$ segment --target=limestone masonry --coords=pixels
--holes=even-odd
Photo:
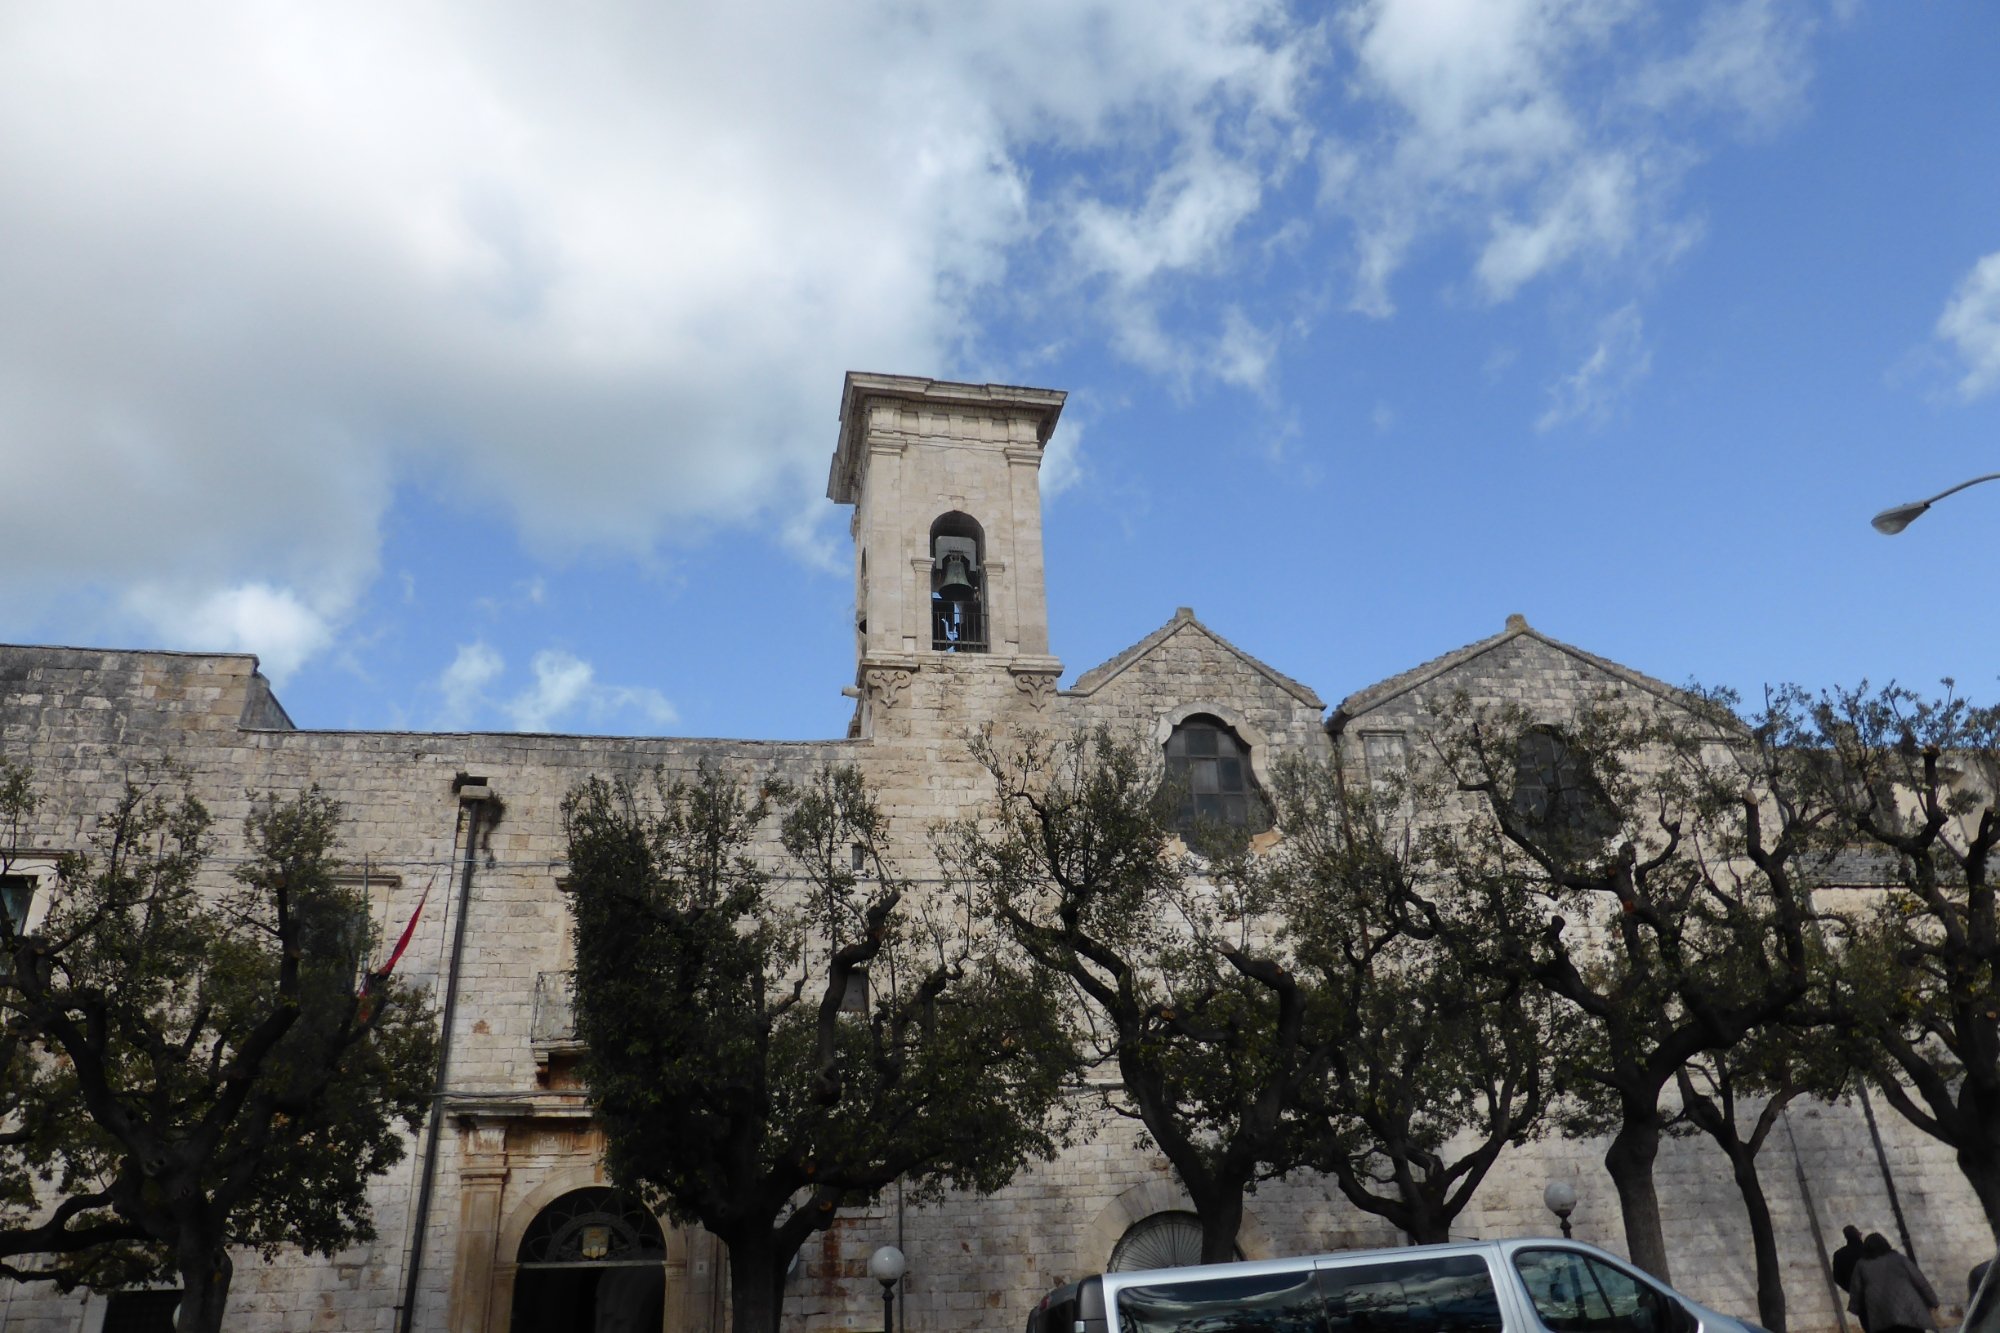
[[[163,758],[185,766],[216,819],[220,888],[253,792],[294,793],[316,781],[346,806],[344,855],[385,933],[401,929],[430,881],[438,882],[401,970],[443,993],[468,829],[475,840],[439,1159],[421,1251],[414,1328],[470,1333],[507,1331],[520,1284],[549,1280],[521,1263],[536,1218],[604,1181],[598,1137],[573,1074],[565,975],[570,965],[559,802],[579,779],[717,763],[733,771],[801,773],[828,759],[860,765],[892,818],[907,871],[926,862],[925,828],[980,801],[988,785],[962,741],[980,723],[1048,729],[1103,723],[1164,742],[1189,719],[1211,720],[1242,745],[1260,782],[1280,755],[1341,747],[1360,766],[1398,763],[1434,706],[1457,690],[1560,717],[1579,700],[1606,688],[1672,695],[1659,682],[1546,637],[1515,616],[1500,633],[1326,706],[1313,689],[1233,646],[1182,607],[1155,632],[1062,690],[1046,618],[1038,467],[1065,397],[1052,391],[852,373],[844,386],[828,498],[853,508],[856,616],[853,720],[844,739],[798,743],[659,738],[314,731],[294,725],[249,656],[0,646],[0,747],[35,770],[46,799],[27,856],[30,870],[79,845],[137,767]],[[911,1333],[1021,1329],[1029,1307],[1054,1283],[1106,1268],[1119,1238],[1145,1219],[1189,1205],[1130,1122],[1111,1121],[1086,1143],[990,1197],[955,1197],[932,1209],[900,1208],[893,1195],[814,1239],[787,1289],[787,1329],[879,1329],[881,1292],[864,1267],[875,1246],[897,1242],[910,1257],[904,1312]],[[1834,1327],[1804,1193],[1834,1244],[1844,1222],[1893,1233],[1883,1171],[1856,1106],[1798,1103],[1764,1157],[1796,1329]],[[380,1240],[328,1260],[239,1258],[231,1325],[262,1330],[393,1330],[410,1275],[422,1142],[373,1191]],[[1706,1304],[1755,1312],[1748,1228],[1724,1158],[1703,1139],[1680,1139],[1664,1148],[1658,1175],[1676,1284]],[[1473,1236],[1549,1234],[1541,1189],[1557,1177],[1577,1186],[1576,1235],[1622,1251],[1618,1209],[1596,1143],[1551,1140],[1505,1155],[1460,1228]],[[1883,1113],[1885,1158],[1923,1265],[1949,1300],[1985,1248],[1986,1226],[1948,1151]],[[1330,1183],[1308,1178],[1264,1186],[1250,1199],[1240,1248],[1252,1257],[1399,1242],[1381,1222],[1351,1209]],[[720,1248],[702,1233],[665,1226],[666,1329],[722,1330],[726,1292]],[[0,1323],[11,1333],[98,1333],[106,1299],[0,1286]]]

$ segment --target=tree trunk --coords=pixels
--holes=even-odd
[[[1410,1224],[1404,1229],[1412,1244],[1418,1245],[1447,1243],[1450,1239],[1450,1225],[1448,1220],[1443,1219],[1437,1211],[1427,1208],[1414,1208],[1408,1214]]]
[[[211,1244],[187,1240],[176,1247],[176,1259],[182,1294],[175,1326],[177,1333],[220,1333],[234,1267],[223,1244],[218,1240]]]
[[[1991,1233],[1996,1242],[2000,1244],[2000,1152],[1981,1148],[1960,1147],[1956,1154],[1958,1165],[1979,1200]]]
[[[1629,1255],[1633,1263],[1665,1282],[1671,1282],[1653,1172],[1661,1136],[1657,1113],[1641,1119],[1628,1117],[1613,1137],[1604,1159],[1618,1195]]]
[[[1237,1240],[1243,1216],[1243,1196],[1241,1188],[1233,1189],[1224,1186],[1190,1194],[1202,1226],[1202,1251],[1201,1260],[1204,1264],[1234,1262],[1238,1256]]]
[[[1772,1218],[1756,1167],[1754,1155],[1746,1149],[1728,1149],[1734,1177],[1744,1202],[1752,1235],[1758,1294],[1759,1322],[1772,1333],[1786,1333],[1787,1312]]]
[[[732,1333],[777,1333],[782,1306],[781,1271],[776,1262],[776,1248],[766,1228],[756,1235],[725,1239],[729,1259]]]
[[[1403,1229],[1414,1245],[1445,1243],[1450,1239],[1451,1217],[1447,1216],[1441,1202],[1426,1195],[1423,1185],[1413,1181],[1398,1185],[1404,1206],[1406,1224]]]

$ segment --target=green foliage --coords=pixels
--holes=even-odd
[[[1556,1011],[1538,991],[1483,959],[1489,938],[1473,932],[1439,933],[1408,914],[1414,896],[1456,903],[1462,894],[1433,855],[1430,835],[1446,812],[1415,806],[1407,783],[1397,776],[1372,789],[1350,781],[1337,756],[1330,763],[1293,759],[1277,768],[1275,799],[1281,843],[1255,869],[1280,909],[1299,970],[1318,995],[1313,1011],[1327,1055],[1322,1076],[1308,1087],[1292,1122],[1297,1159],[1334,1177],[1353,1204],[1390,1220],[1418,1243],[1443,1241],[1504,1147],[1540,1133],[1551,1087],[1544,1068],[1559,1055],[1564,1034]]]
[[[1612,1133],[1607,1155],[1636,1260],[1663,1277],[1667,1268],[1651,1171],[1659,1140],[1673,1121],[1660,1096],[1682,1067],[1702,1053],[1727,1050],[1761,1027],[1810,1009],[1818,976],[1813,889],[1824,869],[1824,838],[1833,814],[1819,787],[1817,757],[1786,742],[1775,699],[1752,726],[1735,719],[1731,697],[1690,692],[1677,702],[1606,697],[1579,706],[1552,748],[1529,743],[1547,730],[1518,708],[1479,710],[1460,698],[1433,739],[1440,763],[1417,784],[1442,799],[1470,798],[1469,818],[1432,834],[1440,856],[1467,892],[1456,901],[1419,894],[1414,906],[1442,936],[1484,945],[1489,972],[1534,983],[1566,1007],[1581,1029],[1556,1068],[1570,1134]]]
[[[1174,801],[1162,782],[1161,763],[1148,748],[1101,730],[1060,736],[974,737],[973,750],[995,781],[995,798],[987,818],[964,820],[942,831],[937,844],[948,874],[991,893],[1002,929],[1042,971],[1075,989],[1092,1029],[1095,1059],[1116,1062],[1122,1092],[1110,1109],[1137,1119],[1177,1170],[1203,1222],[1205,1257],[1231,1258],[1245,1193],[1261,1175],[1283,1173],[1283,1118],[1323,1056],[1306,1041],[1309,997],[1274,944],[1263,883],[1243,870],[1244,845],[1196,837],[1196,854],[1185,850],[1170,824]]]
[[[791,1255],[843,1205],[863,1203],[900,1178],[919,1200],[953,1189],[997,1190],[1028,1162],[1053,1156],[1069,1131],[1065,1095],[1077,1062],[1060,995],[1049,980],[992,954],[978,904],[957,895],[915,893],[886,855],[887,822],[855,769],[827,766],[796,787],[773,783],[755,790],[709,767],[686,779],[657,772],[648,786],[591,778],[565,801],[576,948],[576,1008],[585,1079],[606,1134],[612,1176],[679,1220],[701,1223],[731,1247],[739,1327],[762,1327],[775,1317],[775,1291]],[[867,988],[859,1013],[843,1010],[852,979]],[[772,820],[785,874],[770,870]]]
[[[376,979],[365,1003],[356,988],[371,947],[365,903],[334,879],[339,806],[315,788],[289,801],[258,801],[245,827],[249,853],[228,890],[204,888],[201,871],[211,848],[210,817],[199,802],[163,781],[129,785],[82,852],[62,859],[47,918],[33,935],[8,937],[0,1004],[14,1048],[5,1053],[27,1077],[7,1083],[14,1134],[0,1139],[0,1175],[11,1211],[0,1217],[0,1261],[13,1275],[107,1284],[128,1280],[136,1267],[179,1276],[196,1304],[219,1311],[229,1275],[225,1244],[326,1254],[374,1235],[365,1197],[367,1179],[395,1163],[426,1108],[435,1047],[422,1000],[402,985]],[[18,825],[34,814],[10,772],[0,786]],[[39,1214],[29,1178],[59,1196],[54,1212]],[[206,1312],[183,1327],[211,1327]]]
[[[1866,1039],[1862,1054],[1885,1097],[1914,1125],[1952,1148],[1981,1201],[1991,1229],[2000,1238],[2000,931],[1993,859],[2000,836],[2000,711],[1958,698],[1947,680],[1943,697],[1929,698],[1900,687],[1785,694],[1773,730],[1790,744],[1819,753],[1816,795],[1835,811],[1830,833],[1852,881],[1881,885],[1872,895],[1847,895],[1831,934],[1840,959],[1834,1010]]]

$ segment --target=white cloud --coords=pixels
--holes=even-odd
[[[453,661],[439,677],[439,688],[445,705],[436,725],[445,730],[461,730],[469,727],[486,702],[486,689],[504,671],[504,658],[483,641],[460,646]]]
[[[1616,402],[1650,372],[1651,354],[1643,339],[1643,321],[1635,305],[1628,305],[1607,316],[1600,324],[1594,348],[1577,369],[1550,386],[1551,405],[1536,422],[1537,431],[1545,432],[1577,420],[1596,426],[1607,421]]]
[[[1810,22],[1783,0],[1717,0],[1698,11],[1659,11],[1628,0],[1360,0],[1345,11],[1342,28],[1356,61],[1348,90],[1356,107],[1380,116],[1374,134],[1350,133],[1317,153],[1321,207],[1355,226],[1353,309],[1381,317],[1394,311],[1391,282],[1414,245],[1438,232],[1484,233],[1474,270],[1486,298],[1505,301],[1531,281],[1577,259],[1623,255],[1645,265],[1666,262],[1685,244],[1689,224],[1672,216],[1675,186],[1693,161],[1705,126],[1697,112],[1715,114],[1762,133],[1781,121],[1803,99]]]
[[[293,591],[258,582],[207,591],[149,581],[130,588],[123,598],[124,611],[150,628],[167,647],[252,653],[258,655],[262,671],[280,685],[304,662],[329,646],[334,633],[327,617],[303,602]]]
[[[1492,237],[1477,262],[1476,273],[1487,295],[1494,300],[1508,300],[1522,285],[1586,248],[1615,253],[1629,241],[1634,227],[1634,174],[1628,161],[1615,156],[1579,165],[1532,222],[1522,223],[1509,218],[1495,221]]]
[[[597,682],[592,664],[560,650],[545,650],[535,655],[531,665],[535,683],[501,706],[516,731],[539,732],[554,730],[558,722],[578,717],[600,724],[631,713],[656,726],[668,726],[677,720],[676,710],[657,690],[641,687],[607,686]]]
[[[1958,386],[1963,398],[1973,399],[2000,384],[2000,251],[1981,258],[1959,283],[1937,323],[1936,334],[1952,343],[1967,369]]]
[[[1087,272],[1129,297],[1087,317],[1147,319],[1161,288],[1224,269],[1267,188],[1302,152],[1300,97],[1322,48],[1279,0],[883,0],[863,5],[603,3],[584,20],[513,0],[301,7],[103,2],[0,8],[0,291],[0,472],[41,503],[12,513],[0,606],[91,594],[131,618],[123,590],[150,578],[220,599],[254,581],[335,625],[375,578],[383,517],[399,484],[451,481],[544,547],[643,551],[729,523],[770,522],[812,556],[839,376],[853,366],[946,374],[981,364],[981,316],[1004,278],[1061,299]],[[1090,161],[1090,170],[1029,172],[1036,154]]]
[[[1071,488],[1083,478],[1081,443],[1086,429],[1076,420],[1073,411],[1063,417],[1044,448],[1039,474],[1040,492],[1045,502]]]
[[[1708,107],[1740,118],[1751,130],[1767,131],[1794,115],[1803,102],[1808,81],[1805,47],[1813,25],[1805,14],[1773,0],[1738,0],[1713,5],[1699,20],[1692,41],[1682,54],[1652,63],[1641,71],[1633,88],[1636,99],[1661,111]]]

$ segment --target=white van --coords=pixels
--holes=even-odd
[[[1101,1274],[1056,1288],[1029,1317],[1026,1333],[1765,1333],[1759,1326],[1704,1308],[1634,1267],[1590,1245],[1559,1239],[1526,1239],[1345,1252],[1276,1260]]]

